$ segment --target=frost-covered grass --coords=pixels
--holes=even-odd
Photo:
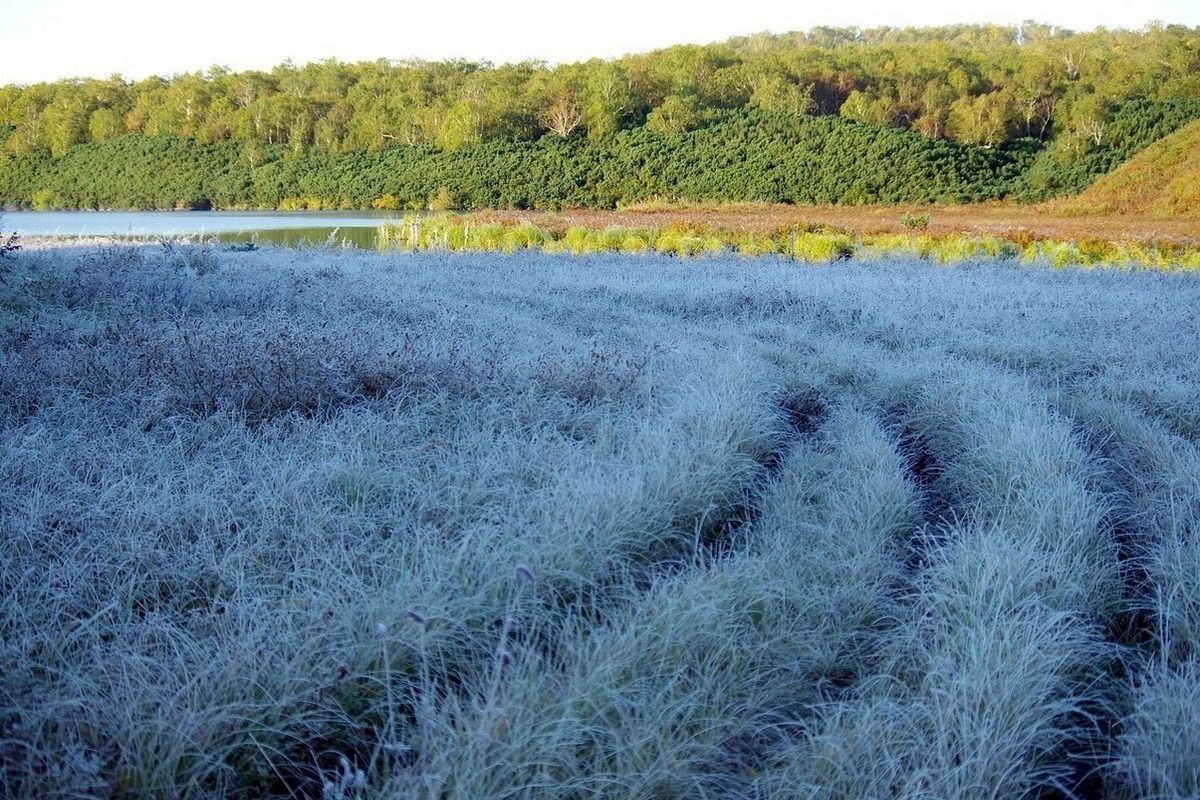
[[[0,780],[12,798],[115,796],[393,798],[1195,797],[1200,790],[1200,392],[1200,283],[1183,274],[1071,271],[972,263],[951,269],[898,260],[813,267],[769,259],[382,253],[319,250],[235,252],[180,246],[61,247],[20,252],[0,289]]]

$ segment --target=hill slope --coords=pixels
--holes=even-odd
[[[665,136],[642,127],[619,132],[599,142],[546,136],[536,141],[497,140],[449,151],[426,146],[398,146],[379,151],[289,153],[269,147],[251,167],[237,143],[198,144],[185,138],[129,135],[98,144],[77,145],[56,159],[45,153],[0,157],[0,205],[42,208],[299,208],[420,208],[442,191],[460,208],[604,208],[656,198],[691,201],[757,201],[830,204],[972,202],[1001,198],[1034,156],[1028,142],[994,149],[960,144],[890,127],[849,122],[833,116],[818,117],[763,111],[723,112],[701,129]]]
[[[1104,213],[1134,213],[1166,217],[1200,218],[1200,119],[1149,146],[1113,171],[1099,179],[1088,189],[1067,203],[1066,207],[1073,211]]]
[[[1095,182],[1153,143],[1171,134],[1200,117],[1200,99],[1190,98],[1171,100],[1135,100],[1115,104],[1111,109],[1111,116],[1106,125],[1102,144],[1080,146],[1068,140],[1058,140],[1040,152],[1027,171],[1016,180],[1010,198],[1023,202],[1046,200],[1057,197],[1069,197],[1083,192]]]

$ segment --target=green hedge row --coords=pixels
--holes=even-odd
[[[1001,149],[970,147],[891,128],[852,123],[836,118],[747,111],[723,113],[702,129],[667,137],[640,128],[620,132],[599,143],[546,137],[536,142],[497,140],[452,152],[426,147],[397,147],[380,152],[312,153],[285,157],[271,149],[251,155],[232,143],[200,146],[180,138],[126,136],[103,143],[76,146],[56,160],[45,153],[0,159],[0,203],[16,207],[167,208],[423,207],[439,194],[443,204],[465,208],[524,208],[603,207],[655,198],[704,201],[771,201],[801,203],[966,202],[1002,197],[1037,155],[1037,145],[1023,140]]]

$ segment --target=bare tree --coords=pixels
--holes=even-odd
[[[563,138],[569,137],[584,122],[584,114],[583,110],[573,94],[565,91],[557,94],[542,116],[542,122],[550,131]]]
[[[1085,134],[1091,138],[1096,145],[1101,145],[1106,131],[1106,123],[1102,118],[1096,117],[1088,117],[1083,120],[1081,124],[1081,128]]]

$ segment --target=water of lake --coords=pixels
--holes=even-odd
[[[4,212],[0,217],[0,231],[30,236],[109,236],[128,237],[195,236],[227,243],[252,242],[284,246],[343,245],[371,249],[376,248],[379,224],[400,219],[395,213],[347,212],[180,212],[57,211],[53,212]]]

